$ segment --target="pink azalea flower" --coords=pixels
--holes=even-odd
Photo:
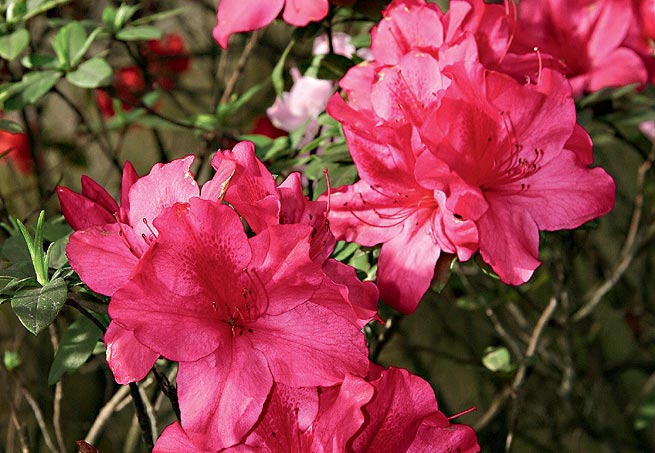
[[[563,69],[572,85],[574,98],[585,92],[592,92],[609,87],[615,87],[636,83],[644,84],[647,80],[647,71],[641,58],[635,51],[624,44],[634,22],[631,2],[620,0],[600,0],[592,2],[585,0],[526,0],[519,3],[519,20],[510,52],[517,56],[522,56],[532,61],[533,69],[538,67],[538,59],[534,52],[534,48],[551,55],[563,65]],[[520,80],[523,69],[513,68],[511,61],[502,67],[509,73],[516,75]]]
[[[267,109],[267,115],[277,128],[290,132],[307,123],[307,130],[306,135],[311,139],[318,129],[316,119],[320,113],[324,111],[328,100],[333,91],[333,83],[328,80],[323,80],[308,76],[302,76],[295,67],[291,71],[294,83],[289,92],[284,92],[281,97],[277,97],[273,105]]]
[[[434,393],[429,383],[403,369],[391,367],[387,370],[372,364],[367,380],[373,385],[375,392],[370,402],[363,406],[365,422],[358,432],[349,442],[349,451],[359,452],[366,451],[383,451],[392,453],[411,452],[422,452],[445,453],[451,452],[474,453],[480,451],[475,433],[468,425],[450,424],[449,419],[439,411]]]
[[[252,142],[241,142],[231,151],[218,151],[211,163],[219,175],[231,172],[230,184],[225,193],[225,198],[247,222],[253,231],[257,233],[264,230],[271,225],[286,224],[296,224],[309,225],[312,229],[309,253],[312,261],[322,264],[326,277],[321,286],[314,296],[314,300],[321,300],[323,305],[330,305],[333,309],[347,317],[355,314],[354,322],[362,327],[373,319],[377,319],[377,307],[378,293],[374,284],[370,282],[360,282],[352,268],[329,258],[334,248],[336,241],[329,228],[326,216],[327,203],[323,201],[311,201],[303,194],[299,173],[293,173],[280,185],[276,186],[273,176],[257,158]]]
[[[342,384],[328,388],[294,388],[277,383],[273,387],[268,397],[261,417],[246,438],[240,443],[223,451],[232,453],[248,451],[269,452],[310,452],[339,453],[347,451],[347,443],[364,422],[364,415],[360,408],[369,401],[373,395],[373,387],[362,378],[348,375]],[[203,452],[208,450],[200,450],[178,423],[167,427],[158,440],[154,450],[155,453],[175,453],[182,447],[188,447],[190,452]]]
[[[256,0],[221,0],[218,5],[217,16],[217,24],[213,30],[213,37],[223,48],[227,48],[229,38],[232,33],[250,31],[262,28],[271,23],[284,8],[283,17],[284,21],[292,25],[300,27],[306,26],[309,22],[322,20],[328,14],[328,0],[268,0],[264,1]]]
[[[459,218],[475,222],[479,233],[480,253],[505,283],[520,284],[528,280],[538,265],[539,230],[556,230],[576,227],[611,210],[614,204],[615,186],[611,177],[601,168],[588,169],[593,160],[589,136],[576,122],[575,109],[568,84],[560,74],[549,70],[543,70],[538,85],[522,85],[505,75],[484,69],[481,65],[453,65],[449,72],[453,80],[440,105],[426,121],[420,131],[428,149],[416,160],[417,177],[424,185],[447,194],[446,206]]]
[[[240,443],[223,451],[230,452],[317,452],[330,453],[374,451],[393,453],[416,452],[447,452],[476,453],[479,449],[475,433],[469,426],[453,424],[438,410],[437,403],[429,383],[403,369],[391,367],[387,370],[372,364],[368,378],[347,375],[341,384],[327,388],[294,388],[276,383],[268,397],[262,415],[246,438]],[[184,451],[191,453],[206,453],[213,451],[201,447],[202,442],[192,438],[178,423],[173,423],[162,433],[154,449],[154,453],[170,453]]]
[[[62,212],[67,221],[76,231],[70,238],[67,253],[71,266],[91,289],[101,294],[111,296],[128,281],[139,261],[155,239],[157,232],[152,221],[167,207],[200,195],[200,190],[190,171],[193,155],[167,164],[156,164],[148,175],[139,178],[129,161],[124,165],[120,207],[104,188],[86,176],[82,176],[82,194],[78,194],[65,187],[57,187]],[[119,323],[111,322],[105,337],[108,363],[118,383],[126,383],[142,379],[149,371],[159,354],[134,339],[132,332],[123,328]]]
[[[112,318],[132,331],[139,341],[171,360],[180,361],[177,381],[183,428],[200,447],[215,450],[238,443],[259,418],[274,381],[294,387],[329,386],[341,382],[348,373],[365,375],[367,366],[367,352],[363,336],[354,316],[344,317],[313,297],[325,277],[320,263],[313,262],[309,255],[312,227],[303,224],[271,225],[250,239],[246,235],[239,216],[228,206],[193,197],[188,203],[179,203],[168,209],[153,222],[160,234],[155,243],[141,260],[138,269],[127,284],[114,294],[108,310]]]

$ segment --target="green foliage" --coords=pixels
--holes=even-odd
[[[8,84],[0,85],[0,103],[4,110],[19,110],[36,103],[51,90],[63,74],[58,71],[49,70],[26,73],[20,82]]]
[[[62,377],[64,373],[72,373],[85,363],[92,354],[97,343],[102,337],[103,333],[94,322],[81,315],[73,324],[72,323],[63,335],[53,361],[48,377],[48,385],[54,385]]]
[[[24,28],[20,28],[9,34],[8,35],[0,36],[0,57],[9,61],[13,60],[26,49],[29,43],[30,37],[29,31]]]
[[[106,61],[100,57],[95,57],[84,62],[74,71],[66,74],[66,80],[72,84],[82,88],[96,88],[107,84],[110,82],[112,75],[112,69]]]
[[[19,320],[32,334],[36,335],[52,323],[65,303],[68,293],[66,282],[61,278],[56,278],[39,287],[33,288],[24,288],[16,292],[11,299],[11,306]]]

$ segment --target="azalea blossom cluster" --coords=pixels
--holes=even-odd
[[[372,60],[351,68],[339,83],[343,93],[333,95],[326,111],[340,122],[361,180],[332,191],[331,225],[338,238],[370,246],[382,244],[378,263],[377,282],[382,300],[403,313],[412,313],[430,285],[438,259],[445,253],[465,262],[478,252],[505,284],[522,284],[530,278],[539,263],[539,230],[572,229],[613,209],[615,184],[605,170],[590,167],[593,161],[591,139],[577,122],[572,87],[565,74],[542,64],[557,58],[535,51],[528,56],[540,65],[536,72],[502,72],[512,53],[517,28],[510,4],[501,5],[472,0],[453,0],[445,14],[436,5],[419,0],[396,0],[385,10],[382,21],[371,31]]]
[[[108,308],[111,322],[104,337],[109,365],[119,384],[142,380],[160,356],[178,363],[177,386],[181,419],[162,432],[154,452],[277,451],[479,451],[474,432],[466,425],[453,425],[439,409],[430,385],[417,376],[393,367],[386,370],[370,362],[362,328],[377,317],[378,290],[373,283],[360,281],[353,268],[329,258],[336,244],[326,219],[329,201],[310,201],[303,195],[299,173],[292,173],[280,185],[258,159],[251,142],[241,142],[231,151],[218,151],[211,163],[217,173],[200,188],[191,171],[193,156],[154,166],[148,175],[139,178],[131,164],[125,164],[119,204],[95,181],[83,176],[81,194],[59,186],[58,195],[65,218],[75,230],[66,249],[70,264],[92,291],[112,297]]]

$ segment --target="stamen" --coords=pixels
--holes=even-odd
[[[467,414],[473,412],[477,410],[477,408],[476,406],[472,406],[472,407],[454,415],[447,417],[449,421],[457,418]]]
[[[540,84],[541,80],[541,75],[543,68],[543,64],[541,54],[538,48],[539,47],[534,47],[534,51],[536,52],[539,64],[538,65],[537,84],[538,85]]]

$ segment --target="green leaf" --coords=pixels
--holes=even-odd
[[[40,100],[46,94],[47,94],[62,76],[62,73],[58,71],[42,71],[38,72],[31,72],[24,75],[23,79],[19,82],[0,86],[0,102],[5,110],[19,110],[24,108],[25,106],[34,104]]]
[[[72,84],[82,88],[96,88],[107,84],[111,81],[112,75],[112,70],[108,63],[101,57],[95,57],[82,63],[77,70],[71,72],[66,75],[66,80]]]
[[[37,288],[23,289],[17,292],[11,299],[11,305],[13,309],[20,321],[32,334],[36,335],[52,323],[63,306],[66,300],[68,291],[66,283],[62,278],[57,278],[52,280],[42,287]]]
[[[354,64],[352,60],[344,56],[335,54],[329,54],[322,57],[317,74],[317,79],[336,80],[341,79],[344,75]]]
[[[89,49],[95,39],[102,30],[102,28],[95,28],[89,35],[76,52],[72,54],[70,60],[71,66],[76,66]]]
[[[114,21],[114,30],[121,30],[138,10],[140,8],[137,6],[132,6],[124,4],[121,4],[116,13]]]
[[[69,240],[69,236],[66,236],[53,242],[48,248],[46,255],[46,259],[49,268],[55,269],[59,269],[63,267],[68,261],[66,254],[66,247]]]
[[[82,49],[87,38],[86,32],[83,26],[78,22],[70,22],[59,30],[52,40],[52,45],[59,62],[60,68],[69,68],[73,66],[72,62],[74,58],[80,51]]]
[[[115,24],[117,13],[117,9],[111,6],[107,6],[102,13],[102,21],[109,31],[114,31]]]
[[[27,2],[28,10],[23,19],[27,20],[42,13],[63,4],[67,3],[71,0],[41,0],[39,1],[35,1]]]
[[[0,57],[10,61],[14,60],[17,56],[27,48],[30,38],[30,34],[28,30],[24,28],[21,28],[8,35],[0,36]]]
[[[56,57],[52,55],[36,54],[30,54],[25,56],[21,60],[21,64],[25,67],[29,69],[39,68],[42,69],[57,69],[58,61]]]
[[[133,21],[132,24],[136,26],[137,25],[158,21],[172,17],[182,14],[184,12],[184,8],[177,8],[170,10],[161,12],[147,16],[142,17]]]
[[[13,121],[4,119],[0,119],[0,130],[6,131],[12,133],[21,133],[23,132],[23,128],[20,124]]]
[[[634,424],[635,430],[643,430],[649,427],[655,420],[655,391],[652,391],[639,407],[637,413],[636,418]]]
[[[486,350],[482,360],[483,365],[492,372],[511,372],[514,368],[511,362],[510,353],[506,347],[488,347]]]
[[[10,351],[8,350],[4,352],[3,361],[5,368],[9,371],[11,371],[19,366],[22,362],[19,354],[15,351]]]
[[[26,2],[20,1],[14,1],[9,3],[7,7],[6,14],[6,19],[8,23],[12,24],[24,20],[24,17],[27,12],[27,7]]]
[[[135,27],[128,27],[121,30],[116,34],[116,39],[124,41],[149,40],[161,38],[162,34],[161,30],[155,27],[147,26],[139,26]]]
[[[250,88],[245,92],[228,103],[219,105],[216,112],[218,119],[223,124],[227,118],[231,117],[258,93],[264,88],[268,86],[268,80],[266,80]]]
[[[85,363],[92,354],[98,340],[102,337],[102,333],[98,327],[86,317],[82,316],[75,321],[62,336],[60,344],[52,363],[48,377],[48,385],[54,385],[62,377],[64,373],[72,373]]]
[[[284,83],[283,72],[286,59],[291,50],[295,44],[295,40],[292,40],[287,46],[274,68],[271,75],[272,83],[275,90],[277,96],[281,96],[284,90]]]
[[[24,240],[21,236],[18,235],[7,238],[0,247],[0,255],[12,263],[17,263],[26,261],[31,262],[31,258],[29,250]]]

